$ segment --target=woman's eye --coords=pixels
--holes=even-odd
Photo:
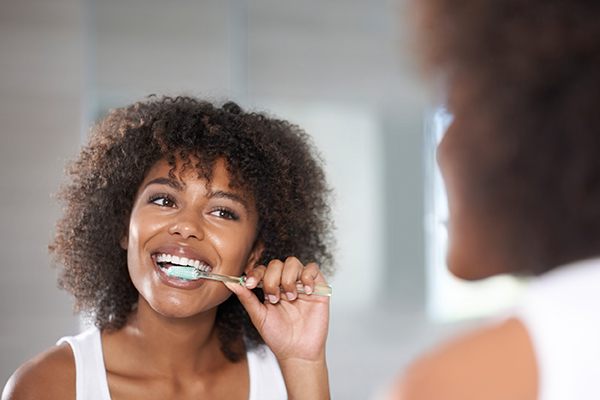
[[[155,195],[157,196],[152,196],[150,199],[150,203],[152,203],[162,207],[174,207],[175,203],[173,199],[169,196],[165,195]]]
[[[220,218],[222,218],[232,220],[238,220],[239,216],[235,213],[232,211],[225,208],[218,208],[211,212],[211,214]]]

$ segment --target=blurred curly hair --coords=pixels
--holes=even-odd
[[[58,285],[74,295],[76,310],[88,313],[99,329],[118,329],[123,326],[138,300],[138,294],[128,274],[126,251],[118,244],[126,231],[135,195],[148,170],[158,161],[166,158],[174,170],[178,158],[197,170],[199,175],[210,181],[213,165],[219,159],[225,159],[233,184],[248,192],[255,200],[259,219],[258,239],[265,246],[260,263],[266,265],[271,260],[295,256],[304,262],[317,261],[325,274],[332,271],[332,238],[328,189],[320,159],[307,134],[298,127],[282,120],[271,118],[261,113],[245,112],[232,101],[220,107],[191,97],[153,97],[144,101],[112,111],[93,128],[89,142],[67,170],[70,180],[62,189],[60,196],[65,205],[64,214],[57,224],[55,236],[49,247],[57,264],[62,265]],[[263,342],[235,295],[218,307],[216,323],[223,353],[232,361],[239,360],[243,353],[242,338],[247,346],[252,347]],[[264,300],[263,292],[258,288],[255,293]]]
[[[540,273],[564,263],[600,254],[600,2],[591,0],[460,0],[414,0],[414,7],[419,27],[419,43],[424,55],[425,64],[434,75],[441,76],[446,85],[449,109],[454,116],[454,128],[463,138],[461,160],[471,182],[466,182],[470,196],[478,201],[483,215],[493,215],[496,221],[508,221],[510,233],[503,236],[511,251],[517,253],[529,272]]]

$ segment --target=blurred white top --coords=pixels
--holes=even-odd
[[[110,400],[110,397],[103,358],[100,331],[96,328],[91,328],[76,336],[62,337],[56,344],[68,343],[71,347],[74,355],[76,370],[76,400]],[[285,384],[277,361],[274,355],[267,346],[261,346],[247,352],[250,386],[249,400],[280,400],[287,399]]]
[[[526,327],[533,343],[537,361],[539,378],[539,400],[600,399],[600,257],[566,265],[546,273],[532,282],[516,315]]]

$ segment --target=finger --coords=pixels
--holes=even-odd
[[[281,276],[283,268],[283,262],[279,260],[271,260],[266,269],[263,279],[263,290],[265,294],[268,301],[274,304],[278,302],[280,298],[280,293]]]
[[[320,283],[325,281],[320,271],[318,264],[314,263],[308,263],[302,272],[300,279],[304,288],[305,293],[311,295],[314,291],[315,282],[320,282]]]
[[[266,313],[265,307],[252,291],[239,284],[227,282],[224,285],[235,294],[244,308],[245,308],[253,324],[258,328],[262,327],[265,319]]]
[[[266,269],[265,265],[260,265],[255,267],[251,270],[247,272],[246,276],[245,285],[247,288],[251,289],[255,288],[262,279],[263,279]]]
[[[297,299],[297,291],[296,282],[300,277],[302,273],[304,266],[296,257],[288,257],[284,263],[283,270],[281,278],[281,286],[286,295],[287,299],[291,301]]]

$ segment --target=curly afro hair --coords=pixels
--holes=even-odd
[[[325,274],[331,272],[332,256],[330,249],[332,242],[328,188],[320,161],[307,134],[292,124],[257,113],[247,113],[234,103],[228,102],[221,107],[190,97],[151,97],[145,101],[112,111],[93,128],[89,142],[68,169],[70,181],[62,190],[61,197],[66,206],[50,248],[57,263],[62,266],[58,285],[74,295],[76,310],[90,314],[99,329],[118,329],[123,326],[138,300],[138,294],[129,277],[126,252],[119,244],[127,229],[128,219],[138,188],[148,171],[158,161],[165,158],[174,169],[178,158],[197,170],[199,175],[210,181],[213,165],[219,159],[224,159],[233,184],[250,194],[255,199],[259,222],[257,238],[265,245],[260,263],[267,265],[268,261],[294,256],[305,262],[317,261]],[[216,325],[224,354],[233,362],[242,356],[241,339],[250,347],[263,342],[236,296],[232,296],[218,307]],[[255,293],[262,299],[264,294],[258,288]]]
[[[600,22],[600,2],[588,0],[460,0],[418,0],[414,2],[419,27],[420,42],[429,71],[441,76],[447,85],[448,105],[454,116],[453,128],[464,138],[461,158],[467,178],[468,194],[475,199],[483,215],[493,216],[495,221],[505,221],[508,227],[500,242],[506,242],[524,272],[542,273],[561,264],[600,254]]]

